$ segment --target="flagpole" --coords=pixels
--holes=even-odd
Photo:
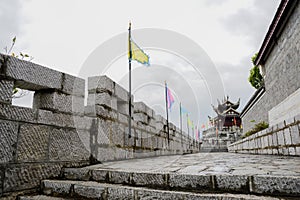
[[[188,119],[189,121],[188,114],[187,112],[187,127],[188,133],[188,137],[189,149],[190,147],[190,142],[189,139],[190,141],[189,134],[189,126]]]
[[[168,144],[169,146],[169,127],[168,112],[168,104],[167,89],[167,84],[165,80],[165,90],[166,104],[166,116],[167,120],[166,118],[167,122],[167,132]]]
[[[182,131],[183,133],[182,128],[182,114],[181,101],[180,104],[180,123],[181,137],[181,144],[183,147],[183,140]]]
[[[129,22],[129,27],[128,31],[129,31],[128,37],[129,53],[129,93],[128,98],[129,110],[128,127],[128,137],[131,138],[131,119],[132,115],[131,108],[132,107],[131,104],[131,61],[132,57],[131,40],[131,22]]]

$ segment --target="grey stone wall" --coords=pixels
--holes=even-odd
[[[200,150],[199,144],[188,139],[185,134],[181,135],[179,129],[170,123],[170,141],[167,140],[166,121],[162,116],[156,115],[153,110],[141,102],[133,103],[132,136],[128,137],[128,105],[127,100],[128,92],[105,76],[88,78],[88,104],[84,107],[85,80],[29,62],[0,54],[0,156],[0,198],[15,192],[35,189],[43,179],[59,176],[63,167],[78,167],[104,161],[186,153]],[[33,103],[33,108],[25,108],[12,105],[12,92],[14,87],[35,91]]]
[[[261,154],[277,155],[294,156],[300,156],[300,115],[295,116],[295,117],[276,125],[245,138],[242,140],[229,145],[227,150],[230,152],[240,153]]]
[[[250,110],[248,110],[242,118],[243,132],[244,133],[253,128],[254,125],[258,123],[263,121],[267,123],[268,123],[268,110],[271,108],[269,103],[270,99],[268,98],[269,96],[267,92],[265,92],[261,98],[256,102]]]
[[[254,119],[256,123],[268,120],[268,111],[277,105],[298,89],[300,86],[300,21],[300,8],[299,2],[293,13],[290,17],[285,28],[280,36],[277,41],[263,67],[265,70],[265,89],[266,91],[263,98],[254,105],[251,110],[247,112],[243,118],[243,122],[244,132],[246,132],[252,128],[255,123],[249,123],[249,121]]]

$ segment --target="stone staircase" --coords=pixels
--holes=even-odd
[[[125,200],[126,199],[142,200],[151,199],[180,199],[187,200],[226,199],[230,200],[253,199],[299,199],[299,193],[294,193],[288,189],[294,181],[285,180],[285,182],[288,186],[282,185],[284,181],[277,179],[270,181],[259,180],[264,184],[260,186],[249,184],[249,177],[245,176],[229,176],[207,175],[184,174],[160,172],[127,171],[115,169],[101,168],[96,165],[83,168],[65,168],[62,173],[61,180],[42,180],[40,194],[19,197],[20,200],[35,200],[43,199],[47,200],[78,199],[102,199],[106,200],[119,199]]]

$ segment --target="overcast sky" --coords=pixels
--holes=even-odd
[[[128,21],[132,22],[135,41],[150,55],[151,66],[147,69],[134,62],[134,89],[137,101],[143,100],[160,114],[164,114],[163,89],[163,80],[167,80],[170,88],[173,92],[176,100],[171,115],[171,121],[178,124],[178,104],[180,100],[191,113],[192,118],[199,126],[206,121],[208,115],[214,116],[210,104],[218,104],[212,91],[202,67],[199,74],[195,73],[194,61],[206,66],[213,66],[217,72],[215,76],[220,77],[225,95],[229,95],[234,102],[241,98],[240,112],[254,91],[247,80],[251,66],[251,56],[258,51],[278,6],[280,1],[276,0],[155,0],[148,1],[136,0],[129,1],[115,0],[108,1],[89,0],[0,0],[0,47],[9,46],[12,38],[17,35],[16,52],[22,51],[34,57],[33,62],[64,72],[83,77],[87,75],[94,76],[103,71],[88,70],[83,67],[102,46],[107,41],[116,42],[118,37],[127,33]],[[111,78],[125,87],[128,83],[125,78],[128,71],[126,53],[115,55],[118,59],[111,60],[109,67],[101,66]],[[186,49],[184,41],[188,41],[199,46],[191,48],[190,51],[197,50],[203,54],[185,55],[180,55],[171,48],[163,50],[162,45],[167,36],[159,37],[159,30],[166,30],[170,32],[170,38],[180,35],[186,37],[177,42]],[[149,30],[155,30],[157,34],[151,36]],[[120,45],[126,49],[126,40]],[[156,47],[148,41],[157,41]],[[19,101],[24,103],[29,100],[25,98]],[[147,84],[141,80],[147,79]],[[98,59],[99,63],[106,63]]]

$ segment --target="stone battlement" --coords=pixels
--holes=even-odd
[[[200,148],[199,143],[191,140],[174,125],[170,123],[170,141],[167,140],[167,122],[162,116],[156,115],[154,111],[142,102],[132,102],[133,117],[132,124],[132,136],[128,137],[128,92],[106,76],[97,76],[88,78],[88,89],[87,106],[84,105],[85,91],[85,80],[65,73],[60,72],[26,61],[0,54],[0,156],[0,197],[8,195],[14,192],[35,189],[42,179],[59,176],[62,167],[78,167],[104,161],[138,158],[153,156],[168,155],[197,152]],[[14,87],[34,91],[33,108],[27,108],[12,105],[12,92]]]

